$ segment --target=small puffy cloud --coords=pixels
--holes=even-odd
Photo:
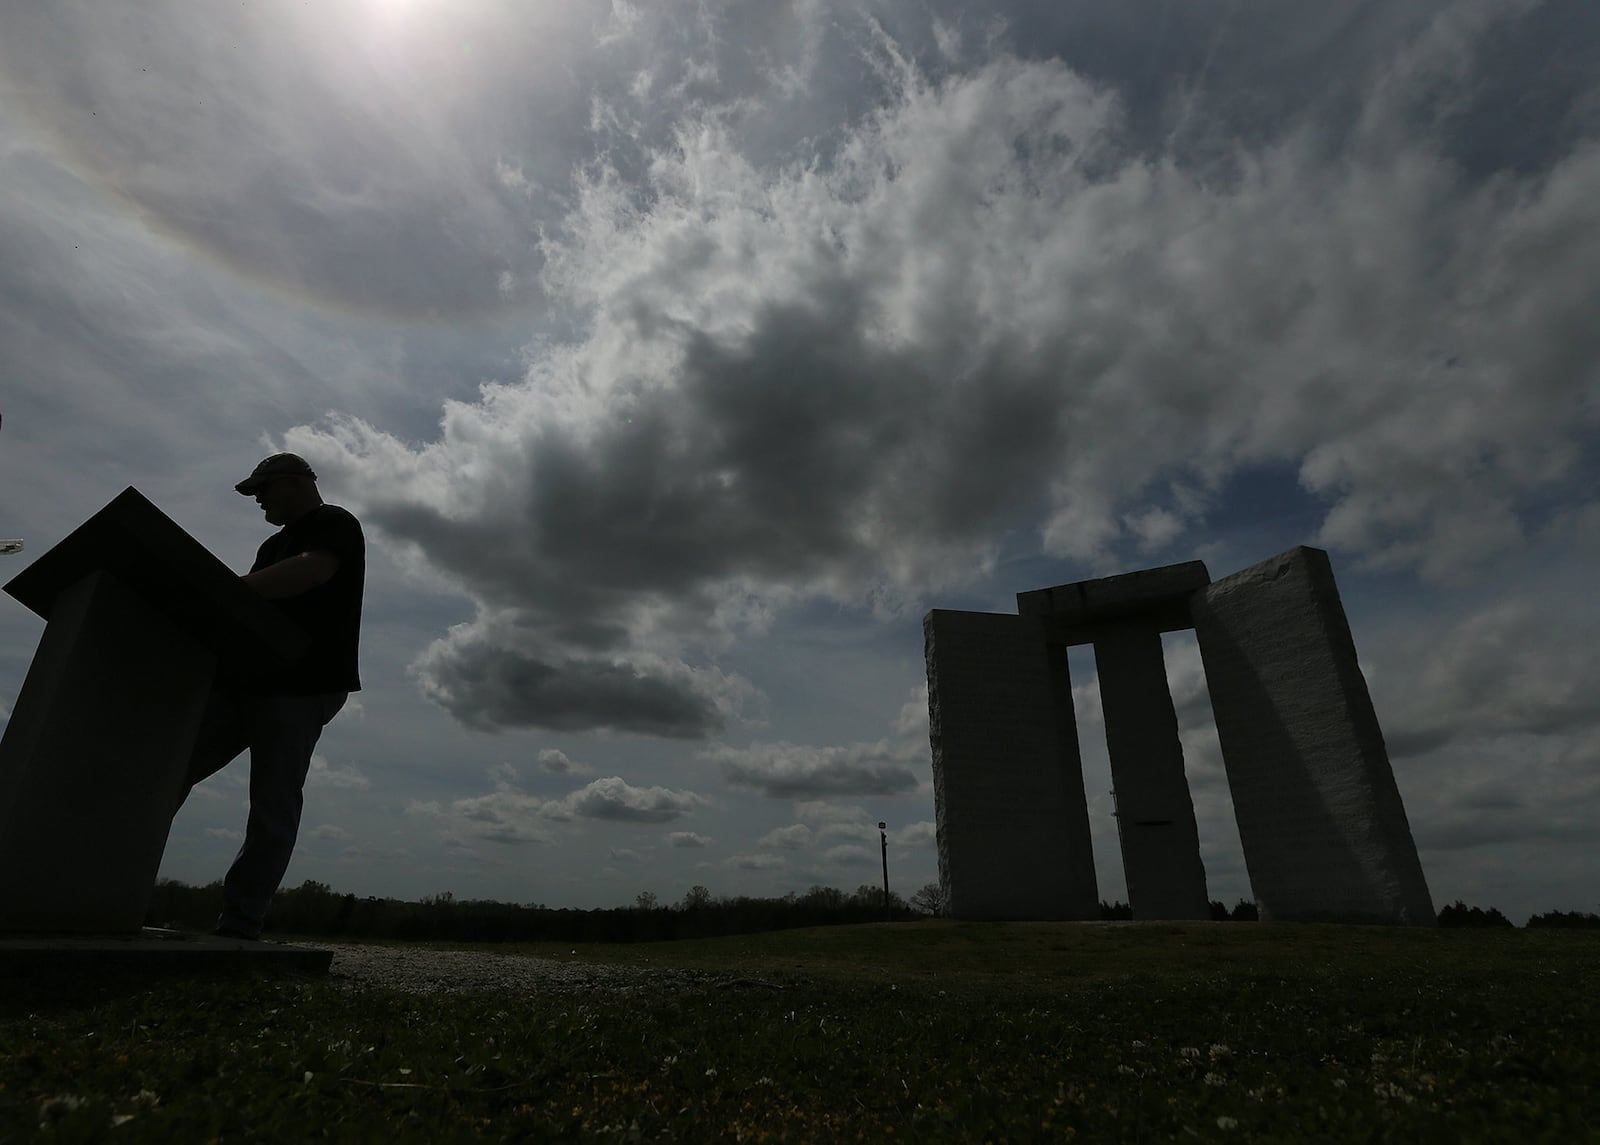
[[[207,837],[230,841],[242,841],[244,836],[241,831],[229,828],[208,828],[203,832]]]
[[[885,739],[869,744],[858,744],[841,747],[810,747],[783,742],[757,743],[742,749],[722,746],[705,754],[719,764],[724,778],[730,785],[760,792],[772,798],[809,799],[824,795],[886,795],[903,793],[917,787],[917,775],[910,769],[905,749]]]
[[[306,780],[306,787],[351,790],[368,790],[371,785],[370,780],[354,765],[332,765],[321,754],[313,754]]]
[[[407,808],[410,814],[441,819],[446,825],[445,845],[467,846],[463,837],[509,846],[550,843],[551,835],[541,821],[550,818],[546,813],[547,801],[507,787],[502,787],[491,794],[461,799],[443,805],[436,801],[414,802]]]
[[[937,836],[936,825],[933,821],[921,821],[889,832],[889,840],[896,846],[912,848],[925,848],[935,845]]]
[[[786,865],[786,861],[782,856],[770,854],[755,853],[730,856],[725,862],[726,866],[749,871],[767,871],[783,869]]]
[[[563,752],[557,749],[546,748],[538,752],[537,763],[541,770],[554,775],[579,775],[592,773],[594,769],[588,765],[573,761]]]
[[[829,849],[822,856],[828,864],[844,866],[860,866],[872,863],[879,858],[869,847],[852,844],[843,844]]]
[[[795,815],[798,820],[811,824],[852,823],[865,820],[867,816],[865,810],[858,806],[838,804],[823,800],[808,800],[797,803],[795,807]]]
[[[693,832],[669,832],[666,837],[668,844],[676,848],[699,849],[707,847],[712,841],[710,837]]]
[[[657,786],[645,788],[632,786],[619,777],[613,776],[596,780],[556,802],[551,807],[551,817],[563,816],[602,820],[655,823],[670,821],[685,816],[708,802],[694,792],[673,790]]]
[[[843,839],[848,840],[875,841],[878,837],[878,829],[875,821],[864,820],[859,822],[837,822],[825,824],[818,829],[817,834],[819,841]]]
[[[757,846],[782,849],[801,849],[811,842],[812,834],[811,829],[804,824],[797,823],[770,831],[758,841]]]
[[[910,697],[902,707],[894,722],[894,729],[897,736],[914,739],[919,745],[925,745],[929,737],[929,721],[930,717],[928,687],[925,681],[912,689]]]

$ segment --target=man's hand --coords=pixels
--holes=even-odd
[[[240,578],[244,583],[268,599],[281,599],[299,595],[329,581],[339,568],[339,558],[327,551],[313,551],[292,556]]]

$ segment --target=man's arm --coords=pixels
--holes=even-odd
[[[339,558],[331,552],[319,550],[291,556],[240,578],[243,582],[268,599],[280,599],[299,595],[328,581],[339,568]]]

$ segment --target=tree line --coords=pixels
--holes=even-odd
[[[278,934],[414,941],[505,942],[638,942],[721,936],[804,927],[886,921],[903,922],[942,916],[947,904],[940,884],[929,883],[908,898],[865,883],[852,892],[821,886],[773,898],[713,896],[704,886],[693,886],[677,901],[663,904],[653,892],[640,893],[631,907],[582,909],[457,898],[448,892],[414,901],[340,894],[322,882],[307,880],[296,888],[281,890],[274,899],[267,931]],[[146,921],[151,926],[205,930],[211,928],[221,908],[221,881],[198,887],[163,878],[154,889]],[[1443,927],[1513,927],[1497,908],[1469,907],[1459,900],[1439,911],[1438,924]],[[1530,917],[1527,927],[1600,928],[1600,914],[1552,911]],[[1216,900],[1208,903],[1213,921],[1258,921],[1257,904],[1241,899],[1231,908]],[[1103,920],[1132,920],[1133,913],[1127,902],[1101,902],[1099,913]]]

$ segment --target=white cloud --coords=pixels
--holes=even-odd
[[[805,847],[811,842],[812,832],[805,824],[792,824],[769,832],[758,841],[758,846],[783,849],[800,849]]]
[[[573,761],[563,752],[557,749],[542,749],[537,755],[538,766],[547,773],[555,775],[575,775],[590,774],[594,770],[591,766]]]
[[[688,814],[708,803],[704,798],[692,792],[672,790],[664,787],[634,787],[617,776],[596,779],[582,789],[548,805],[543,813],[552,818],[575,817],[589,819],[636,822],[667,822]]]
[[[832,847],[824,853],[823,859],[831,865],[846,866],[863,866],[876,862],[878,857],[869,847],[853,844],[846,844]]]
[[[884,740],[869,744],[857,744],[844,747],[810,747],[783,742],[756,743],[740,750],[722,745],[704,754],[719,764],[725,781],[733,786],[758,791],[772,798],[802,798],[828,794],[898,794],[915,788],[918,778],[908,765],[912,760],[903,748]]]
[[[332,765],[321,754],[313,754],[305,783],[308,788],[318,788],[352,790],[368,790],[371,785],[370,780],[354,764]]]
[[[244,836],[240,830],[227,828],[206,828],[204,832],[206,837],[233,842],[243,841]]]
[[[1204,493],[1248,465],[1288,464],[1327,506],[1320,541],[1440,579],[1522,536],[1521,503],[1574,471],[1580,426],[1594,424],[1598,338],[1585,318],[1600,281],[1600,145],[1580,144],[1538,179],[1467,182],[1411,107],[1401,72],[1452,54],[1466,30],[1445,27],[1367,93],[1366,114],[1335,156],[1311,127],[1239,151],[1228,179],[1129,154],[1118,100],[1060,64],[1000,57],[935,82],[879,41],[886,104],[847,128],[825,155],[772,167],[751,160],[717,109],[684,112],[671,144],[651,150],[645,191],[604,170],[581,183],[577,208],[544,240],[546,290],[583,316],[584,340],[546,346],[523,379],[445,409],[439,440],[417,448],[352,417],[286,439],[358,491],[373,524],[396,544],[415,547],[481,602],[480,618],[440,639],[417,664],[425,694],[476,726],[621,727],[652,734],[706,736],[726,719],[731,681],[682,657],[772,606],[815,595],[854,602],[959,583],[991,570],[996,520],[1031,511],[1046,550],[1083,559],[1173,544],[1196,520],[1193,496],[1148,503],[1175,479]]]
[[[795,807],[795,814],[797,819],[807,823],[820,825],[844,823],[856,823],[866,820],[866,812],[862,807],[832,803],[826,800],[799,801]]]
[[[708,847],[713,840],[709,837],[693,832],[669,832],[666,837],[669,844],[676,848],[698,849]]]
[[[935,845],[937,836],[936,825],[933,821],[920,821],[889,832],[889,839],[892,845],[899,847],[916,848],[927,848]]]

